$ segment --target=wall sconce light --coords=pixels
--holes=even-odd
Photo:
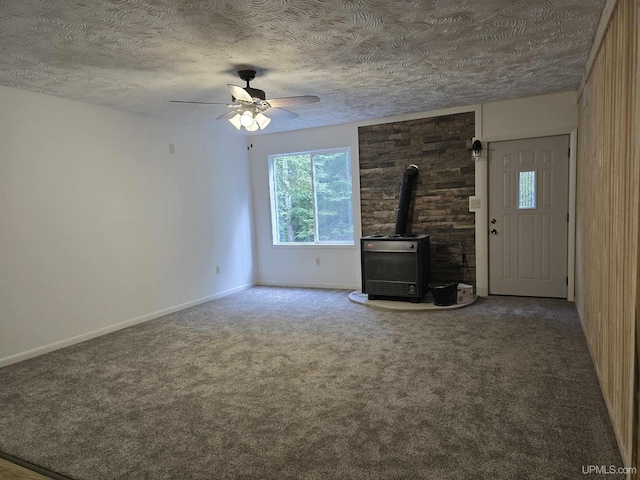
[[[479,140],[475,140],[474,142],[473,140],[472,146],[470,150],[472,153],[472,157],[475,161],[476,160],[481,157],[482,144]]]

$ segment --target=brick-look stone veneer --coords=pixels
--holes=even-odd
[[[419,174],[413,190],[407,232],[430,234],[432,275],[432,281],[462,281],[475,285],[475,214],[468,211],[468,197],[475,194],[475,166],[470,153],[471,140],[475,133],[475,113],[459,114],[362,127],[358,129],[359,137],[360,184],[362,227],[362,235],[394,233],[397,209],[403,170],[407,165],[416,164],[419,168]],[[463,267],[462,257],[463,241],[466,245],[467,267]]]

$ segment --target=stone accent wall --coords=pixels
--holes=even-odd
[[[432,280],[445,282],[456,281],[469,283],[475,285],[475,214],[468,211],[468,197],[475,194],[475,165],[470,152],[471,140],[475,134],[475,113],[459,114],[362,127],[358,129],[359,137],[360,184],[362,226],[362,235],[394,233],[396,216],[403,170],[408,164],[416,164],[419,168],[419,173],[412,196],[407,232],[430,234],[431,248]],[[463,265],[463,247],[466,251],[467,265]]]

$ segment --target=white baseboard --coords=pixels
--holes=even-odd
[[[0,368],[47,353],[104,335],[119,330],[154,319],[219,298],[230,295],[249,288],[256,286],[255,282],[244,285],[227,290],[165,309],[112,325],[63,340],[49,344],[24,352],[5,357],[0,359]]]
[[[361,290],[361,287],[358,285],[342,284],[326,284],[304,283],[271,282],[265,283],[258,282],[258,286],[263,286],[287,287],[294,288],[306,288],[329,289],[354,290]]]

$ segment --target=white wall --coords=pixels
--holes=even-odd
[[[256,234],[258,283],[269,285],[298,286],[357,289],[360,282],[360,266],[358,241],[360,229],[359,172],[357,152],[357,129],[350,125],[317,128],[255,136],[251,138],[251,174],[254,199],[255,225]],[[339,147],[351,147],[354,206],[354,216],[356,244],[352,246],[274,246],[272,240],[271,216],[269,186],[268,159],[269,155]],[[316,265],[316,258],[320,258],[320,265]]]
[[[486,146],[490,142],[566,134],[571,134],[571,143],[575,145],[578,120],[578,110],[576,92],[563,92],[563,93],[544,95],[512,100],[488,103],[481,106],[479,118],[476,125],[477,138]],[[481,199],[482,207],[476,214],[476,259],[477,291],[479,295],[485,296],[489,294],[488,219],[488,163],[485,148],[482,157],[476,161],[476,197]],[[568,298],[573,301],[575,226],[575,159],[576,149],[573,147],[570,160],[570,206],[569,210],[571,219],[569,238],[569,275]]]
[[[206,128],[161,121],[68,100],[0,87],[0,366],[243,288],[254,283],[250,179],[246,137]],[[216,276],[215,266],[222,267]]]
[[[360,288],[360,256],[357,238],[361,231],[360,214],[357,130],[359,126],[392,122],[472,111],[476,111],[476,137],[483,142],[569,133],[577,127],[577,109],[575,92],[560,93],[451,109],[413,114],[320,128],[254,136],[251,140],[253,147],[251,154],[251,172],[253,185],[259,283],[273,285],[323,286],[341,288]],[[272,246],[267,157],[271,154],[283,153],[344,146],[351,146],[354,187],[354,213],[356,237],[356,246],[352,248],[334,248],[315,246],[304,247]],[[481,198],[482,206],[476,213],[477,290],[479,295],[488,296],[487,160],[485,156],[476,162],[476,196]],[[321,257],[321,266],[315,266],[315,257]]]
[[[482,105],[482,122],[480,136],[488,140],[508,140],[541,136],[556,135],[558,131],[566,131],[577,126],[578,114],[575,91],[556,94],[543,95],[518,99],[488,103]]]

